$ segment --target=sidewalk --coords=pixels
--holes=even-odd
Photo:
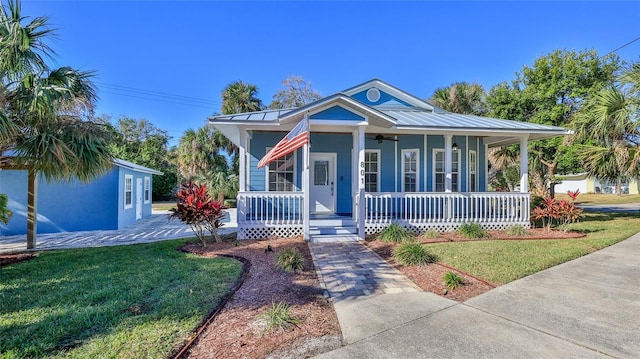
[[[347,345],[334,351],[322,354],[316,358],[516,358],[524,357],[539,358],[640,358],[640,243],[640,233],[622,242],[585,256],[504,285],[463,303],[453,302],[431,293],[406,293],[360,296],[337,301],[335,306]],[[360,331],[356,337],[352,328],[369,328],[368,332]],[[323,271],[322,265],[316,269]]]
[[[186,225],[176,220],[168,221],[167,211],[159,211],[148,217],[143,219],[121,230],[110,230],[67,232],[44,234],[37,234],[36,250],[44,250],[121,245],[153,242],[194,236],[193,231]],[[0,236],[0,253],[26,252],[26,235],[16,235],[14,236]],[[234,233],[237,229],[236,209],[229,209],[221,230],[222,234]]]

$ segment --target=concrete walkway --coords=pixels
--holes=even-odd
[[[194,236],[193,232],[190,227],[176,220],[169,222],[166,211],[159,211],[148,217],[143,219],[121,230],[110,230],[67,232],[44,234],[37,234],[36,250],[44,250],[108,246],[132,244],[146,243]],[[26,235],[16,235],[14,236],[0,236],[0,253],[26,252]],[[236,213],[235,209],[229,209],[225,218],[221,233],[225,234],[235,232],[237,228]]]
[[[360,296],[337,301],[335,306],[347,345],[337,350],[320,355],[318,358],[537,358],[640,358],[640,233],[626,240],[591,254],[507,284],[463,303],[456,303],[429,293],[407,293]],[[360,327],[359,332],[354,332],[354,327]]]

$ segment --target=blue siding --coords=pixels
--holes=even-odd
[[[334,106],[330,108],[315,114],[310,117],[311,119],[336,120],[357,120],[361,121],[365,118],[361,116],[340,106]]]
[[[143,203],[142,206],[142,218],[148,217],[152,213],[151,202],[147,204],[144,203],[144,177],[151,177],[151,174],[146,174],[128,169],[119,167],[117,167],[118,173],[117,202],[117,228],[123,228],[136,222],[136,203],[138,196],[137,180],[142,179],[142,192],[140,193],[140,197]],[[132,207],[125,209],[124,206],[124,193],[125,175],[133,175],[132,202]],[[111,193],[112,197],[115,194]],[[152,185],[152,179],[151,181],[151,187]]]
[[[419,156],[418,169],[419,182],[418,191],[424,191],[424,160],[425,156],[424,149],[424,135],[404,135],[398,136],[397,169],[397,191],[402,192],[402,179],[403,175],[402,170],[402,150],[411,149],[418,149]],[[394,171],[390,171],[391,175]]]
[[[399,103],[408,107],[414,107],[404,101],[385,92],[379,89],[380,93],[380,99],[376,102],[372,102],[368,100],[366,94],[369,89],[365,89],[367,90],[362,91],[351,96],[353,98],[365,104],[370,106],[379,105],[389,101],[396,101]]]
[[[479,143],[478,159],[479,167],[479,171],[478,175],[479,175],[478,183],[479,183],[478,187],[479,191],[487,191],[488,187],[486,181],[486,173],[488,169],[485,166],[485,159],[487,154],[485,152],[484,139],[478,139]]]
[[[379,143],[374,139],[375,135],[373,134],[365,136],[365,149],[379,149],[381,158],[380,161],[380,192],[395,192],[394,184],[395,185],[393,174],[395,170],[394,163],[394,151],[395,141],[384,141]]]
[[[117,167],[104,176],[88,184],[75,181],[71,182],[58,182],[48,183],[40,177],[38,181],[38,195],[37,200],[38,222],[37,233],[52,233],[66,231],[74,231],[104,229],[117,229],[117,198],[115,194],[117,187]],[[7,225],[0,225],[0,234],[5,235],[26,234],[27,200],[27,171],[17,171],[1,170],[0,175],[0,193],[8,194],[11,209],[14,215]]]

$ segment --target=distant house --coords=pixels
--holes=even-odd
[[[42,177],[38,179],[37,209],[38,217],[37,233],[51,233],[71,231],[98,230],[108,230],[119,229],[151,215],[152,174],[161,175],[161,172],[123,160],[115,159],[111,170],[99,178],[89,183],[83,183],[79,181],[47,183]],[[9,199],[9,208],[14,214],[9,223],[5,225],[0,224],[0,235],[10,235],[25,234],[27,229],[27,170],[0,170],[0,193],[6,194]]]
[[[558,176],[560,179],[560,183],[555,184],[555,193],[565,193],[568,191],[573,191],[578,190],[582,193],[615,193],[615,182],[608,182],[589,176],[585,173],[581,173],[577,174],[570,174]],[[621,190],[623,194],[640,194],[640,181],[637,179],[631,179],[628,181],[623,181]]]
[[[298,108],[260,111],[251,113],[220,115],[209,118],[209,124],[219,130],[239,148],[238,238],[261,238],[303,235],[306,240],[316,241],[331,240],[326,236],[337,235],[363,240],[366,234],[378,232],[392,223],[397,223],[414,231],[455,229],[464,223],[477,222],[489,229],[503,229],[513,225],[530,226],[530,195],[528,189],[527,142],[569,134],[567,129],[538,124],[450,113],[378,79],[374,79]],[[521,148],[520,193],[487,192],[488,148],[520,143]],[[311,145],[307,151],[301,149],[280,158],[262,168],[258,168],[259,160],[292,129],[307,118]]]

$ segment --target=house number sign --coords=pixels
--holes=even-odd
[[[364,187],[365,183],[365,165],[364,161],[362,162],[360,162],[360,181],[361,187]]]

